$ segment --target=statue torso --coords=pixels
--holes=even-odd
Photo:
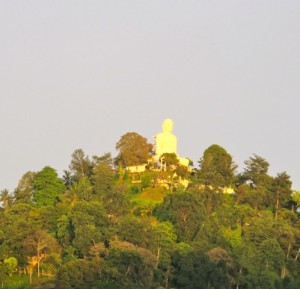
[[[170,132],[164,132],[157,135],[156,136],[156,155],[159,156],[160,156],[165,153],[173,153],[177,154],[177,139],[175,135],[174,135]]]

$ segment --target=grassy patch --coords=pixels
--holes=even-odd
[[[158,188],[148,188],[137,194],[132,195],[130,200],[133,206],[133,211],[134,211],[136,215],[141,215],[139,216],[148,215],[148,216],[152,215],[152,212],[156,205],[162,202],[164,198],[168,193],[164,188],[160,187]]]

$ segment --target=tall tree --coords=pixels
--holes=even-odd
[[[110,226],[110,221],[102,205],[98,202],[77,201],[72,208],[71,219],[71,227],[68,227],[74,231],[69,233],[75,237],[72,241],[72,245],[76,248],[78,255],[83,256],[87,256],[91,246],[102,241],[103,242],[106,240],[109,234]]]
[[[18,184],[18,186],[15,191],[14,194],[14,202],[17,203],[31,203],[32,201],[33,183],[35,179],[36,173],[34,172],[28,171],[23,175]]]
[[[12,197],[7,189],[5,189],[1,191],[0,196],[0,202],[2,202],[2,207],[3,205],[4,210],[6,210],[11,206],[13,198]]]
[[[125,167],[127,166],[138,165],[146,163],[148,159],[151,155],[153,151],[153,146],[146,141],[148,140],[135,132],[129,132],[122,136],[116,145],[116,149],[119,153],[115,160],[116,164],[120,163]]]
[[[73,185],[74,181],[74,175],[72,175],[72,172],[67,170],[64,170],[63,178],[64,184],[66,188],[67,189],[68,189]]]
[[[31,249],[34,256],[34,260],[36,260],[37,267],[38,277],[40,276],[40,264],[42,260],[46,257],[46,252],[48,251],[55,250],[57,247],[57,243],[55,238],[50,235],[45,231],[41,230],[37,230],[33,234],[26,237],[24,241],[24,246],[27,247],[27,246]]]
[[[273,189],[275,202],[276,218],[277,220],[278,214],[278,209],[287,205],[287,203],[291,200],[292,190],[292,183],[290,179],[290,176],[285,172],[281,172],[283,173],[278,173],[273,182]]]
[[[174,249],[177,236],[174,231],[175,231],[173,225],[169,222],[161,222],[154,226],[153,229],[153,240],[152,244],[154,253],[156,256],[155,268],[157,269],[160,263],[169,263],[170,259],[170,254]]]
[[[40,171],[36,175],[36,177],[33,183],[33,201],[39,206],[53,205],[58,202],[59,196],[64,192],[65,188],[63,180],[58,177],[56,172],[52,167],[46,166]]]
[[[71,195],[75,196],[75,195],[81,199],[88,201],[89,201],[93,198],[92,193],[93,193],[93,189],[89,179],[85,176],[83,176],[78,182],[74,182],[72,186],[70,187],[69,191]]]
[[[222,187],[231,185],[233,181],[235,171],[237,166],[234,163],[231,156],[225,149],[218,145],[214,144],[207,148],[204,152],[203,156],[199,162],[200,168],[198,172],[198,176],[201,183],[215,187]]]
[[[246,160],[245,163],[246,167],[243,174],[243,178],[246,180],[250,180],[254,185],[263,185],[267,184],[270,180],[270,176],[268,174],[269,163],[262,157],[255,154],[254,155],[254,156],[249,158],[249,160]]]
[[[92,172],[92,165],[90,159],[85,154],[82,149],[77,149],[73,152],[71,162],[69,167],[72,173],[74,174],[77,181],[84,176],[89,177],[91,176]]]
[[[111,193],[113,185],[114,181],[114,174],[112,168],[112,158],[110,153],[106,153],[108,154],[105,154],[101,157],[93,157],[95,164],[93,170],[93,181],[96,194],[99,194],[101,198],[104,194]]]

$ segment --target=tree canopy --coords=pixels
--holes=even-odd
[[[249,180],[254,184],[256,185],[263,184],[267,181],[268,177],[269,177],[267,173],[268,173],[269,163],[262,157],[255,154],[247,160],[245,161],[246,167],[244,171],[243,176],[244,178]]]
[[[247,289],[251,288],[294,289],[300,287],[300,212],[300,193],[292,190],[292,183],[289,175],[283,171],[272,177],[268,172],[269,164],[263,157],[254,155],[245,161],[246,168],[239,174],[231,156],[224,148],[215,144],[205,150],[199,162],[199,169],[181,166],[176,154],[163,154],[165,166],[160,168],[148,167],[139,172],[122,169],[127,166],[145,164],[152,153],[152,147],[145,138],[135,133],[129,133],[122,136],[116,146],[118,150],[117,165],[110,153],[89,157],[81,148],[73,152],[69,169],[64,171],[62,180],[52,167],[46,166],[38,172],[30,171],[24,174],[13,192],[3,189],[0,195],[0,279],[4,288],[53,288],[68,289],[74,288],[141,289],[172,288]],[[226,193],[225,187],[232,188],[231,194]],[[180,180],[186,181],[186,186],[180,185]]]
[[[32,185],[33,189],[33,200],[38,206],[53,205],[57,202],[60,196],[64,191],[65,187],[61,178],[59,178],[56,172],[52,167],[46,166],[40,171],[36,174],[35,179]]]
[[[125,167],[135,165],[140,165],[146,163],[149,158],[152,154],[153,150],[153,145],[149,143],[146,138],[142,136],[135,132],[130,132],[123,135],[117,143],[116,148],[119,152],[119,153],[115,160],[116,164],[120,163]]]
[[[218,145],[214,144],[209,147],[205,150],[202,158],[200,159],[199,163],[200,169],[199,167],[198,175],[200,182],[206,185],[210,185],[216,187],[221,187],[228,186],[232,184],[236,167],[233,161],[231,156],[225,149]]]

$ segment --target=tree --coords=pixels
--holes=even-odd
[[[115,160],[116,164],[120,163],[125,167],[134,165],[138,165],[142,164],[147,163],[148,158],[152,155],[153,151],[153,146],[146,141],[148,140],[137,133],[133,132],[129,132],[122,136],[116,145],[116,149],[119,153]]]
[[[84,176],[80,178],[78,182],[75,182],[71,185],[70,190],[69,190],[72,195],[76,195],[77,196],[81,199],[88,201],[92,200],[92,195],[93,189],[89,179],[85,176]]]
[[[0,256],[3,258],[7,258],[13,256],[18,259],[19,265],[21,266],[26,264],[26,258],[27,254],[24,249],[23,242],[24,238],[39,226],[37,221],[35,219],[35,208],[33,208],[29,205],[24,203],[18,203],[9,208],[4,214],[3,220],[0,215],[0,226],[3,231],[1,238],[0,245]]]
[[[195,237],[198,231],[203,224],[205,217],[205,211],[202,203],[199,202],[193,194],[187,192],[181,193],[182,192],[169,195],[165,197],[163,202],[156,208],[155,213],[159,220],[165,221],[169,221],[173,224],[175,229],[178,236],[178,240],[186,242],[192,241]]]
[[[14,193],[14,203],[32,203],[33,183],[35,179],[36,173],[29,171],[23,175],[18,184],[18,186]]]
[[[104,164],[104,163],[109,166],[112,167],[113,161],[111,154],[112,153],[105,153],[101,156],[100,157],[95,155],[92,157],[93,161],[92,162],[94,168],[97,164]]]
[[[69,189],[74,182],[74,177],[71,172],[72,171],[64,170],[64,173],[63,178],[64,184],[67,189]]]
[[[105,209],[109,215],[113,222],[116,218],[126,215],[130,210],[130,203],[125,193],[120,190],[118,190],[114,189],[113,191],[105,193],[105,194],[100,196],[101,202],[102,202]]]
[[[117,237],[111,240],[109,247],[106,247],[104,257],[107,261],[106,264],[117,273],[113,275],[109,274],[106,282],[112,281],[116,284],[110,284],[114,286],[108,288],[130,288],[134,289],[141,288],[154,288],[152,282],[153,281],[155,257],[149,250],[142,247],[137,246],[129,242],[125,241],[120,241]],[[99,288],[107,288],[106,286],[99,286]],[[98,249],[103,252],[103,247]]]
[[[101,268],[100,265],[95,262],[91,262],[87,260],[80,259],[76,260],[69,261],[60,268],[58,276],[58,280],[59,288],[64,289],[70,289],[93,288],[109,288],[107,287],[93,287],[93,285],[98,285],[94,283],[96,283],[97,279],[101,278],[102,272],[105,268]]]
[[[112,243],[111,249],[105,248],[99,243],[92,247],[93,255],[97,256],[97,257],[92,260],[82,259],[73,260],[61,266],[58,276],[58,282],[59,288],[64,289],[99,288],[114,289],[120,289],[124,288],[133,289],[143,288],[147,289],[154,288],[152,283],[154,275],[154,257],[152,253],[146,249],[135,246],[132,243],[116,241]],[[101,252],[105,255],[103,259],[99,257],[99,252]]]
[[[88,157],[89,156],[85,156],[85,154],[82,149],[78,149],[73,152],[71,162],[69,167],[72,173],[74,174],[77,181],[83,176],[90,177],[92,173],[92,166],[91,162]]]
[[[26,237],[24,241],[24,246],[27,247],[27,246],[31,248],[34,255],[32,259],[33,259],[33,263],[34,265],[36,261],[38,276],[39,277],[40,275],[40,266],[41,260],[45,258],[46,256],[46,251],[49,250],[53,250],[57,248],[57,244],[56,239],[43,230],[38,230],[33,233],[33,234]]]
[[[175,246],[175,242],[177,238],[172,224],[168,222],[159,222],[153,229],[154,241],[153,239],[152,245],[154,248],[154,252],[156,255],[155,269],[157,269],[162,259],[163,263],[164,262],[170,261],[165,259],[170,259],[170,254],[173,250]]]
[[[173,287],[177,288],[194,289],[209,289],[216,288],[220,289],[231,288],[229,278],[226,271],[226,265],[224,262],[216,263],[210,260],[210,259],[207,255],[200,251],[192,251],[185,254],[181,254],[176,252],[173,257],[173,263],[174,271],[172,283]]]
[[[71,226],[68,228],[72,230],[68,235],[73,236],[72,245],[76,248],[77,252],[80,257],[87,256],[91,246],[101,241],[105,241],[108,237],[110,228],[110,221],[101,203],[93,201],[91,202],[83,201],[79,201],[75,203],[72,209],[71,218]]]
[[[243,174],[243,178],[246,180],[250,180],[254,185],[263,185],[267,184],[270,178],[267,173],[268,173],[269,163],[263,158],[255,154],[254,155],[254,156],[245,161],[246,167]]]
[[[278,214],[278,208],[286,206],[291,199],[292,191],[292,183],[290,179],[290,176],[285,172],[281,172],[283,173],[278,173],[273,182],[273,189],[275,202],[276,218],[277,220]]]
[[[269,189],[268,187],[262,185],[254,186],[251,183],[250,186],[247,184],[240,184],[235,190],[237,201],[241,203],[250,205],[251,206],[256,209],[263,209],[273,204],[272,193]]]
[[[18,260],[14,257],[10,257],[5,259],[4,259],[2,263],[0,260],[0,272],[1,288],[4,288],[4,280],[7,279],[6,276],[9,275],[9,279],[10,277],[11,279],[12,275],[16,269],[18,264]],[[10,279],[6,288],[9,288],[10,286],[11,281]]]
[[[176,154],[174,153],[166,153],[162,154],[162,155],[160,159],[165,163],[168,168],[171,166],[177,166],[179,163],[179,161]]]
[[[120,223],[118,227],[118,235],[122,241],[126,241],[141,247],[147,248],[150,246],[150,242],[152,242],[152,235],[153,231],[152,230],[151,225],[148,219],[144,219],[133,216],[126,216],[120,220]]]
[[[116,283],[123,284],[122,288],[143,288],[147,289],[154,288],[150,285],[152,285],[154,266],[154,257],[151,252],[143,248],[125,248],[119,247],[115,248],[112,248],[109,252],[108,260],[114,267],[117,271],[119,276]]]
[[[260,253],[261,263],[262,264],[268,269],[274,269],[277,273],[280,269],[284,264],[285,259],[285,255],[281,248],[276,239],[272,238],[270,238],[261,242],[261,243],[258,248]]]
[[[97,200],[102,202],[107,212],[113,220],[115,217],[120,216],[128,212],[129,206],[129,202],[126,197],[124,192],[122,190],[118,190],[114,187],[115,177],[115,172],[113,171],[111,153],[107,153],[100,157],[93,157],[95,163],[93,171],[93,179],[95,195]]]
[[[300,191],[293,190],[291,196],[293,202],[297,209],[300,205]]]
[[[179,177],[184,179],[188,179],[190,175],[189,169],[185,166],[181,165],[178,165],[175,170],[176,175]]]
[[[70,216],[66,215],[62,215],[57,221],[57,233],[56,231],[57,238],[60,244],[64,246],[66,245],[70,245],[72,241],[74,238],[74,231],[71,220]]]
[[[216,187],[221,187],[230,186],[233,181],[235,171],[237,166],[234,163],[231,156],[225,149],[218,145],[214,144],[209,147],[205,150],[202,158],[200,159],[199,164],[200,168],[198,172],[198,176],[201,183],[205,185]]]
[[[112,169],[112,161],[111,154],[109,153],[101,157],[98,157],[94,166],[93,173],[93,181],[96,194],[100,195],[100,198],[107,194],[111,193],[113,187],[114,181],[114,173]],[[95,156],[94,159],[95,161]]]
[[[14,257],[9,257],[11,258],[4,259],[4,262],[7,274],[11,277],[16,268],[18,264],[18,260]]]
[[[52,168],[46,165],[41,171],[37,173],[35,179],[33,183],[33,200],[38,206],[42,206],[53,205],[58,202],[60,195],[64,192],[65,188],[62,179],[58,178],[56,171]]]
[[[13,199],[11,195],[10,195],[8,190],[6,189],[5,189],[1,191],[0,196],[0,202],[2,202],[2,207],[3,205],[4,210],[6,210],[12,205],[12,201]]]

